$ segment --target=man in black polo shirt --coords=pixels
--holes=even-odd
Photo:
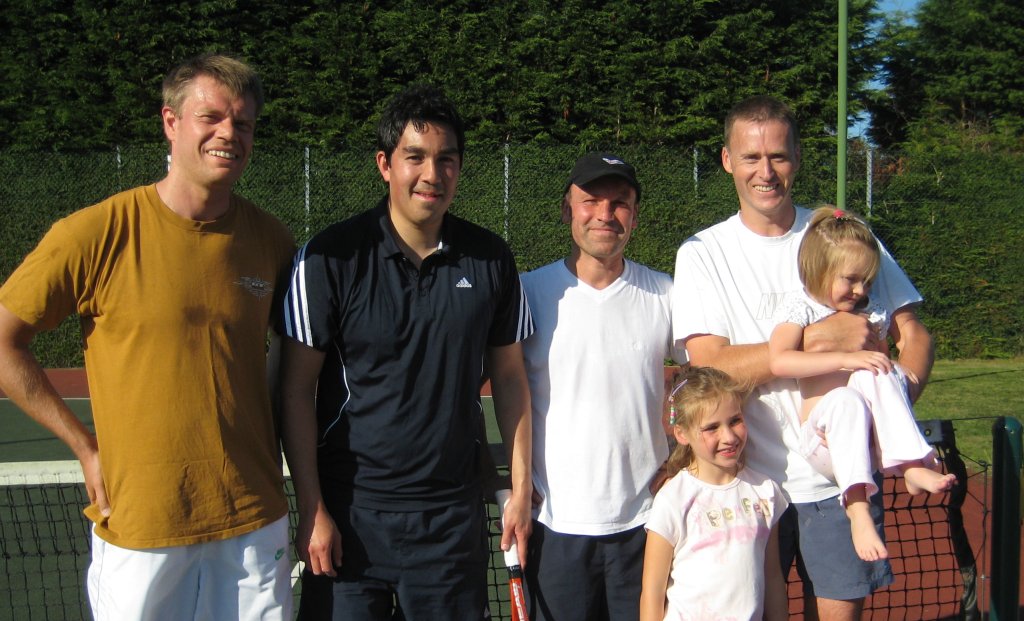
[[[389,191],[375,208],[331,226],[310,240],[297,255],[285,303],[281,393],[285,447],[299,502],[298,551],[312,574],[333,576],[333,619],[391,619],[397,606],[403,619],[480,619],[486,606],[486,538],[477,454],[487,448],[479,442],[479,388],[485,368],[491,380],[498,422],[511,462],[513,496],[504,513],[503,548],[516,541],[524,561],[530,526],[530,403],[520,344],[534,329],[510,250],[498,236],[447,213],[456,191],[464,147],[463,123],[453,106],[436,87],[417,86],[399,93],[387,106],[378,125],[377,165]],[[303,612],[327,618],[310,600],[302,603]]]

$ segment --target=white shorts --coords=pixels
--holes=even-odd
[[[292,614],[288,520],[287,516],[253,532],[224,540],[188,545],[139,550],[121,548],[92,535],[92,558],[87,577],[87,588],[94,619],[100,621],[151,620],[163,619],[186,620],[291,620]]]

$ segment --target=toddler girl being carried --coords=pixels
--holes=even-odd
[[[904,371],[888,357],[886,338],[890,327],[887,309],[870,305],[868,294],[881,262],[879,244],[866,224],[854,214],[824,206],[813,213],[799,250],[799,274],[805,290],[800,294],[788,297],[780,306],[775,317],[777,324],[769,340],[770,370],[778,377],[798,378],[803,402],[801,413],[801,439],[804,456],[821,473],[837,482],[850,521],[854,546],[860,558],[870,561],[888,557],[869,513],[868,499],[878,490],[873,478],[872,446],[877,445],[876,455],[884,471],[901,473],[911,494],[949,490],[956,482],[955,474],[942,475],[937,469],[935,453],[922,436],[916,424],[907,391]],[[831,352],[804,352],[801,347],[805,327],[839,311],[867,314],[883,351]],[[850,412],[848,407],[833,407],[835,391],[855,390],[863,399],[865,407],[859,412]]]

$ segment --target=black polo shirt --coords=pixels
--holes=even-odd
[[[285,301],[283,334],[326,353],[316,395],[319,441],[318,464],[324,498],[330,509],[352,505],[388,510],[420,510],[452,504],[478,491],[477,453],[482,450],[476,431],[481,410],[479,396],[485,347],[515,344],[534,330],[513,257],[506,243],[492,232],[446,213],[439,249],[423,261],[419,269],[403,255],[393,236],[385,199],[375,208],[329,227],[310,240],[297,254]]]

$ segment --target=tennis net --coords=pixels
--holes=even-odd
[[[89,559],[89,524],[80,511],[88,502],[78,461],[0,463],[0,562],[0,621],[73,620],[89,618],[84,582]],[[883,484],[887,536],[896,582],[891,586],[876,593],[867,601],[864,619],[910,619],[977,618],[975,554],[964,530],[963,507],[974,504],[970,512],[987,516],[987,500],[977,496],[978,482],[969,481],[987,473],[969,475],[955,447],[951,424],[945,421],[925,433],[937,448],[948,471],[957,474],[960,484],[952,494],[911,497],[905,493],[902,481],[888,476]],[[499,548],[498,506],[488,502],[491,560],[488,576],[491,619],[512,619],[508,603],[507,576]],[[789,578],[792,617],[800,618],[800,585],[795,573]],[[297,521],[294,497],[288,484],[292,529]],[[299,564],[294,559],[295,598],[299,597]]]
[[[0,491],[4,500],[0,505],[0,558],[4,565],[0,578],[0,619],[20,620],[71,620],[87,618],[84,588],[84,578],[89,558],[89,523],[80,512],[88,502],[78,461],[0,463]]]
[[[74,461],[0,463],[0,610],[0,621],[70,621],[90,619],[85,583],[90,551],[90,522],[81,514],[88,500],[79,463]],[[498,546],[500,532],[495,524],[499,517],[496,504],[487,503],[492,552],[488,576],[491,613],[494,619],[510,619],[507,588],[508,578]],[[299,582],[300,567],[293,551],[293,581],[296,612],[301,586]],[[297,522],[294,495],[289,481],[287,486],[290,508],[290,520],[293,533]]]

